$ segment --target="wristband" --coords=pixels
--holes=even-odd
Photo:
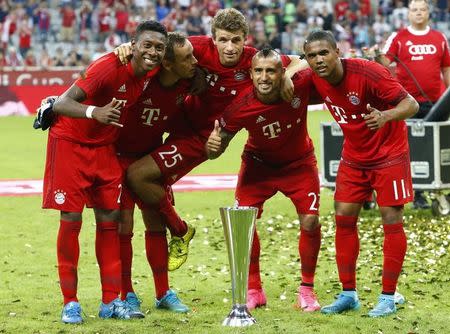
[[[95,108],[96,107],[91,105],[89,106],[88,106],[85,112],[86,118],[92,119],[92,115],[93,111]]]

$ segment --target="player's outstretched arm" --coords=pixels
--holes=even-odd
[[[131,41],[120,45],[114,49],[114,53],[119,59],[121,63],[125,65],[126,64],[128,63],[132,55]]]
[[[228,132],[222,129],[219,124],[219,120],[215,120],[214,128],[209,137],[205,145],[206,152],[209,159],[216,159],[224,152],[232,138],[234,137],[234,134]]]
[[[364,117],[366,124],[370,130],[376,130],[383,127],[387,122],[397,120],[403,120],[411,117],[417,113],[419,106],[417,102],[413,97],[408,94],[405,98],[400,101],[395,108],[383,111],[381,111],[373,107],[369,104],[367,104],[367,109],[369,114]]]
[[[103,124],[108,124],[121,127],[124,126],[119,123],[121,113],[119,109],[122,102],[113,98],[111,102],[102,107],[92,106],[79,103],[87,98],[84,91],[74,84],[66,91],[66,92],[57,99],[53,106],[53,111],[58,114],[74,118],[92,118]]]

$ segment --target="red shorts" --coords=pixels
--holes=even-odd
[[[169,136],[163,145],[150,153],[156,163],[161,171],[163,182],[168,185],[172,185],[198,165],[207,160],[207,157],[205,151],[205,142],[196,136],[192,136],[188,137],[184,136]]]
[[[243,206],[251,206],[259,208],[258,217],[260,219],[263,209],[264,202],[273,196],[279,191],[292,200],[298,214],[304,214],[319,215],[319,207],[320,185],[317,163],[315,158],[307,162],[291,164],[280,168],[270,167],[250,158],[243,158],[239,174],[235,197],[238,205]]]
[[[125,178],[126,176],[126,171],[130,165],[139,159],[139,157],[132,157],[121,155],[119,155],[118,158],[120,164],[123,172],[123,177],[124,177],[121,197],[120,210],[133,210],[136,204],[140,210],[149,209],[151,208],[141,201],[138,196],[127,187]],[[167,185],[166,191],[173,206],[174,204],[174,198],[171,186]]]
[[[70,212],[82,212],[85,206],[103,209],[119,209],[121,189],[122,173],[113,145],[99,146],[87,146],[49,136],[48,140],[43,195],[43,208],[50,208]]]
[[[374,189],[377,195],[376,199],[379,206],[399,206],[407,203],[413,201],[413,194],[411,173],[409,160],[406,158],[398,163],[390,166],[380,168],[368,169],[357,168],[346,164],[341,161],[338,171],[336,181],[336,189],[334,197],[335,201],[351,203],[361,203],[371,198],[371,195]]]

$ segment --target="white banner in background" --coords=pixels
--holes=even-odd
[[[185,191],[199,191],[222,190],[234,189],[237,182],[237,175],[187,175],[181,179],[173,186],[173,190],[182,192]],[[42,180],[0,180],[0,196],[15,196],[38,195],[42,194],[43,187]]]

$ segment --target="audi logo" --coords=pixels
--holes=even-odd
[[[435,54],[437,51],[436,47],[433,45],[427,44],[424,44],[420,45],[411,45],[408,50],[411,55],[428,55]]]

